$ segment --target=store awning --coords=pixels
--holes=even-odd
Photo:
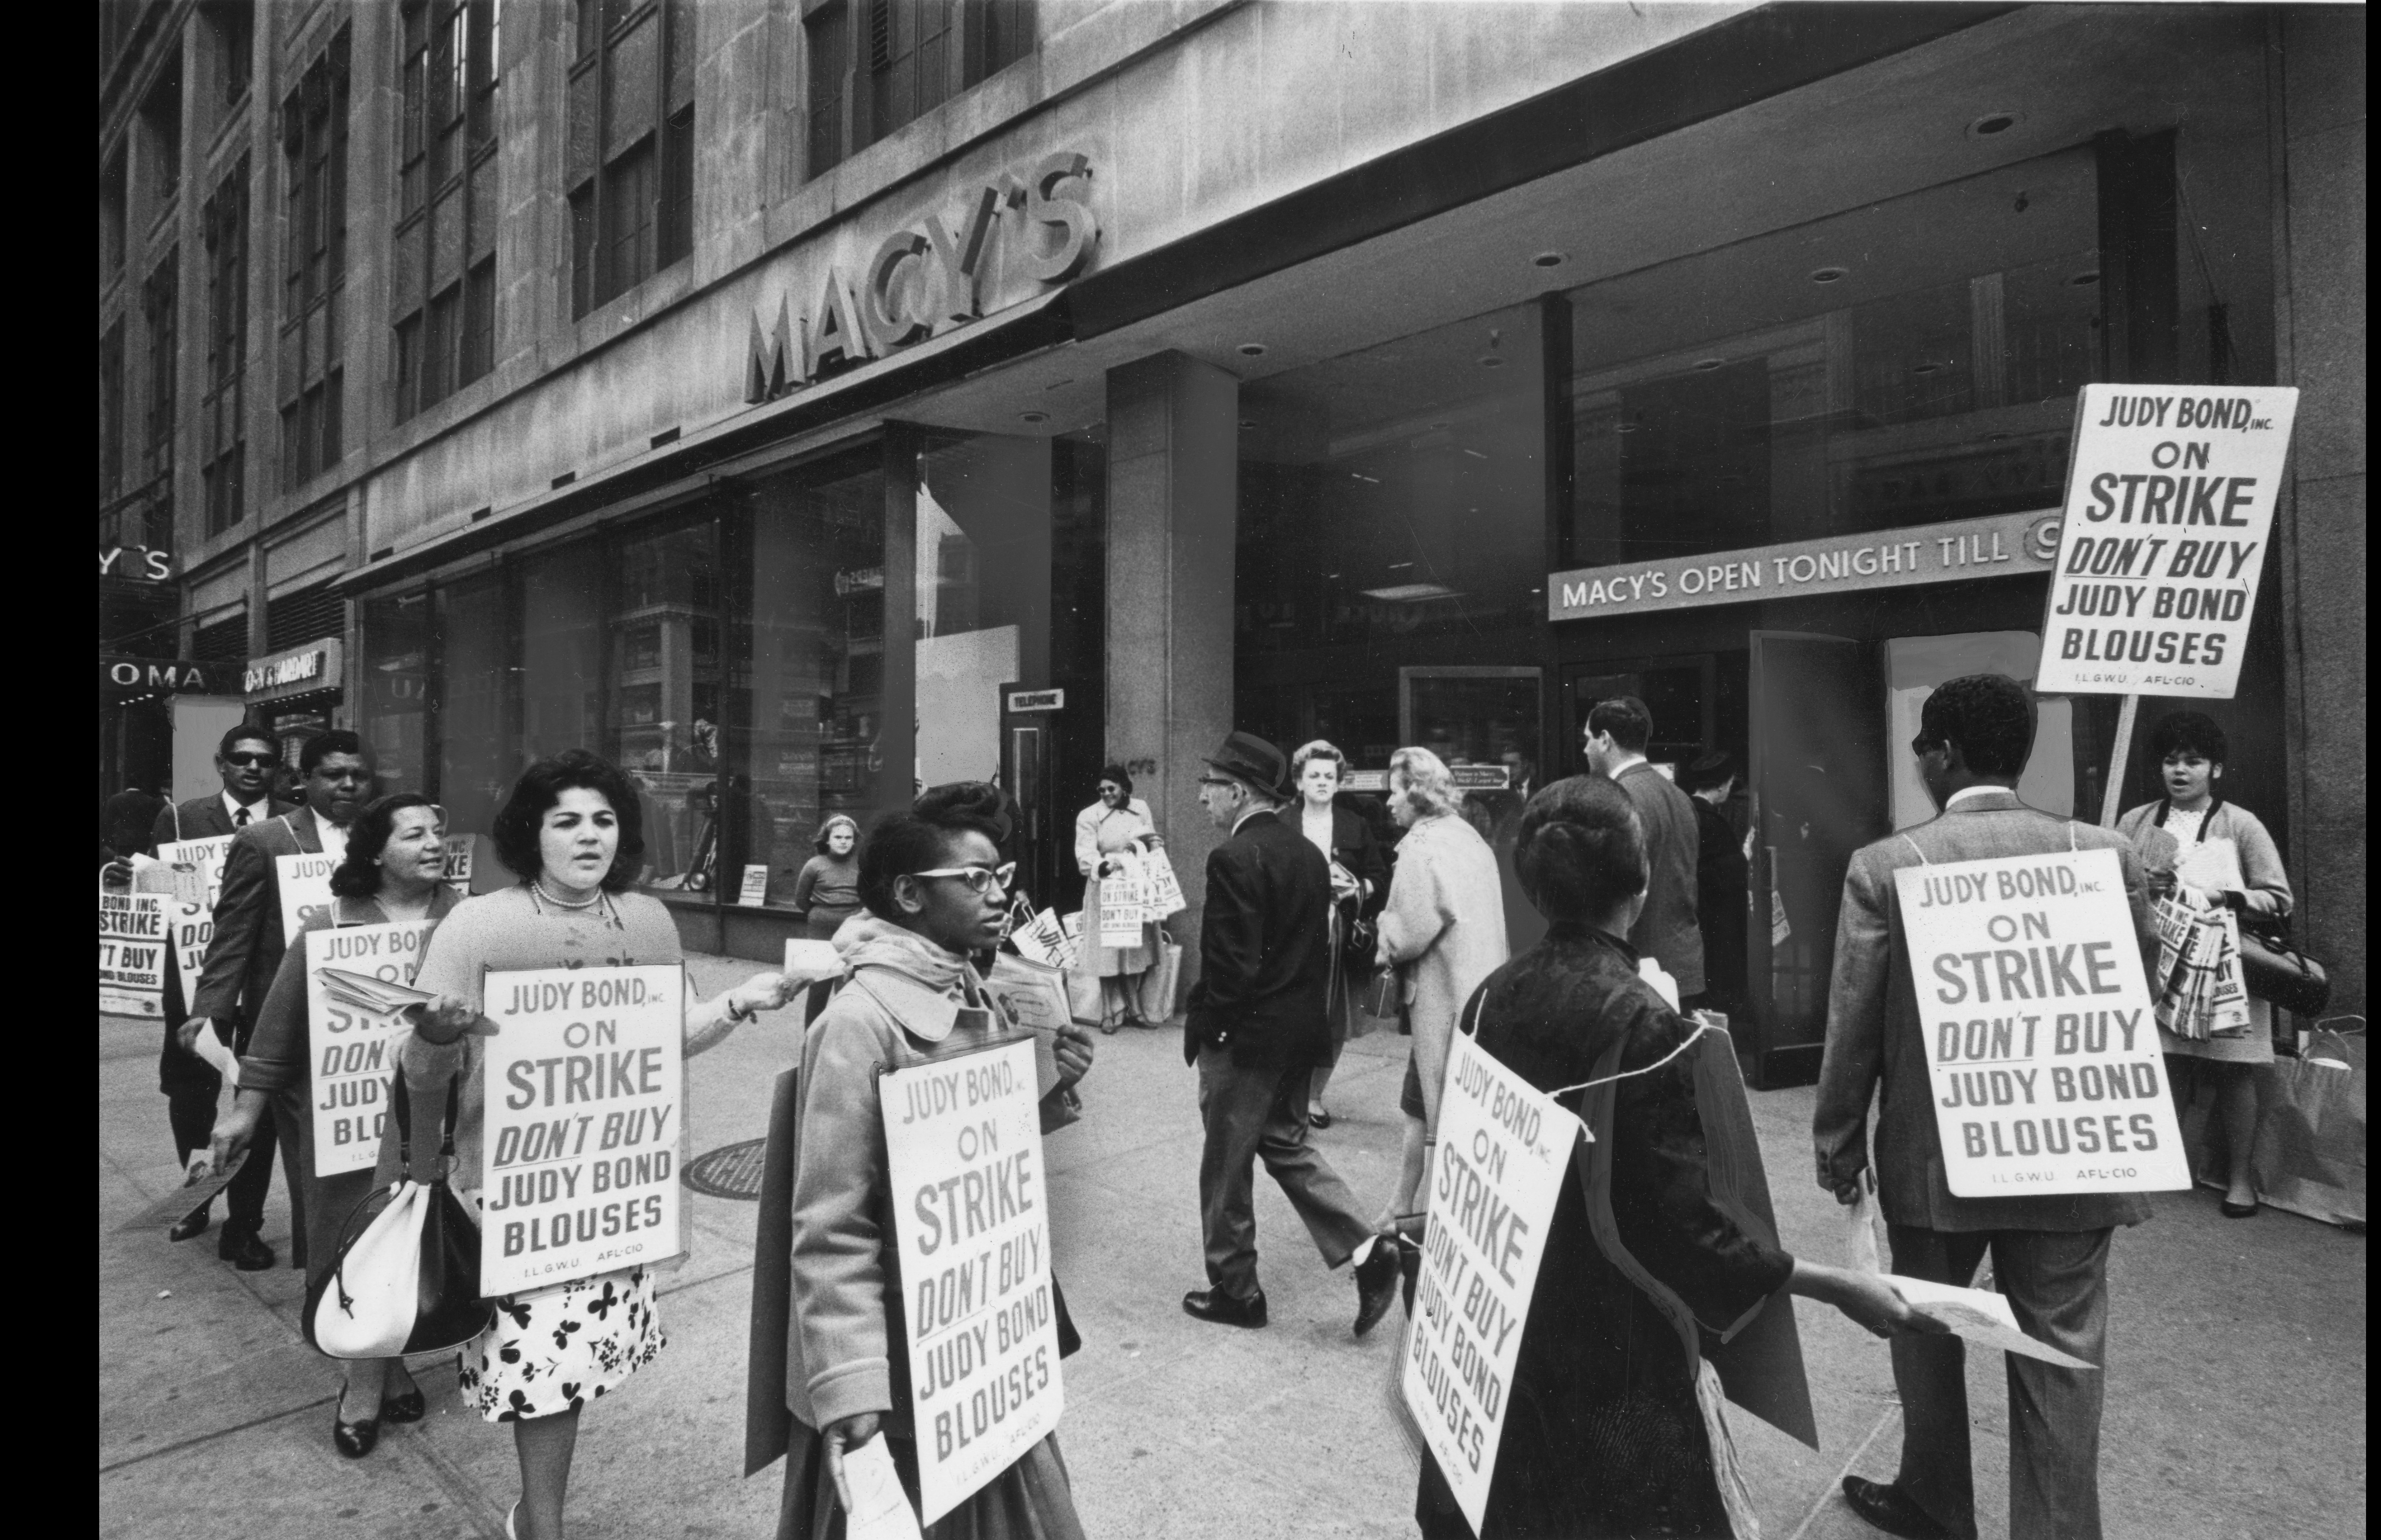
[[[948,383],[1072,337],[1068,288],[1042,295],[977,321],[772,402],[754,406],[669,443],[629,457],[507,508],[482,510],[467,524],[372,553],[367,563],[332,581],[332,590],[343,596],[364,594],[634,498],[644,501],[682,482],[690,491],[717,478],[719,467],[768,447],[885,406],[928,388]]]

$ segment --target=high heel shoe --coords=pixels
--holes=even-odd
[[[380,1429],[380,1419],[378,1415],[353,1422],[345,1421],[339,1416],[340,1405],[335,1401],[334,1417],[334,1443],[339,1453],[348,1459],[360,1459],[369,1454],[377,1444]]]

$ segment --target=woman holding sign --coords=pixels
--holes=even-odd
[[[2224,903],[2245,916],[2286,919],[2293,908],[2293,891],[2275,842],[2256,815],[2223,799],[2219,787],[2228,752],[2227,735],[2212,717],[2186,709],[2165,716],[2153,731],[2151,746],[2167,795],[2125,812],[2118,826],[2141,855],[2150,890],[2158,898],[2171,897],[2179,887],[2191,889],[2203,904]],[[2252,996],[2246,1034],[2185,1038],[2158,1028],[2179,1112],[2193,1104],[2203,1085],[2211,1088],[2226,1135],[2228,1168],[2222,1211],[2228,1218],[2253,1218],[2260,1208],[2250,1165],[2260,1108],[2253,1067],[2272,1062],[2273,1006]]]
[[[1728,1535],[1743,1492],[1707,1419],[1717,1417],[1717,1385],[1697,1360],[1698,1331],[1733,1333],[1781,1287],[1831,1304],[1874,1334],[1932,1329],[1879,1276],[1801,1261],[1740,1229],[1734,1207],[1716,1203],[1688,1043],[1696,1031],[1641,980],[1627,933],[1642,903],[1649,872],[1643,834],[1628,794],[1600,776],[1558,781],[1531,799],[1519,825],[1515,861],[1522,889],[1550,924],[1544,940],[1489,975],[1464,1013],[1480,1047],[1512,1073],[1592,1120],[1608,1166],[1599,1181],[1582,1143],[1557,1197],[1502,1420],[1479,1540],[1507,1535]],[[1415,1517],[1429,1540],[1471,1540],[1471,1531],[1436,1460],[1425,1459]],[[1595,1092],[1569,1097],[1597,1080],[1614,1085],[1607,1114]]]
[[[351,826],[345,855],[330,878],[334,903],[327,920],[311,920],[284,954],[240,1064],[240,1089],[212,1134],[216,1170],[248,1148],[268,1106],[279,1128],[297,1141],[303,1215],[291,1261],[307,1268],[310,1288],[334,1262],[343,1223],[375,1187],[372,1155],[355,1164],[328,1158],[317,1146],[314,1104],[332,1094],[316,1076],[309,976],[325,962],[326,930],[358,929],[348,947],[400,940],[384,947],[402,983],[419,962],[426,930],[443,920],[458,901],[443,880],[443,813],[421,794],[398,794],[370,803]],[[341,1397],[335,1406],[334,1444],[344,1456],[360,1459],[376,1446],[381,1422],[413,1422],[425,1415],[425,1401],[399,1359],[351,1361]],[[356,1113],[336,1121],[376,1154],[381,1136],[377,1123],[385,1097],[369,1090],[356,1098]],[[323,1025],[325,1037],[365,1025],[350,1013]],[[371,1077],[384,1090],[387,1075]],[[342,955],[341,966],[360,966]]]
[[[436,997],[397,1037],[397,1060],[417,1109],[442,1107],[450,1080],[462,1078],[451,1186],[469,1208],[484,1203],[483,1099],[486,1045],[499,1028],[483,1014],[482,978],[490,971],[680,964],[684,958],[675,924],[658,900],[629,891],[643,858],[640,802],[621,771],[588,751],[573,749],[529,767],[494,823],[493,839],[502,863],[523,879],[518,885],[462,902],[433,939],[415,984]],[[655,1315],[653,1276],[642,1267],[580,1278],[500,1298],[494,1325],[459,1355],[461,1392],[487,1421],[513,1423],[524,1493],[510,1520],[519,1540],[552,1540],[563,1534],[563,1510],[580,1412],[656,1356],[665,1341]],[[690,1057],[714,1046],[758,1012],[784,1006],[797,988],[782,973],[761,973],[708,1002],[687,999],[683,1052]],[[380,1181],[397,1176],[393,1141],[382,1151]]]
[[[1139,853],[1162,846],[1148,803],[1132,795],[1131,778],[1121,765],[1111,764],[1101,770],[1097,801],[1077,815],[1075,853],[1081,873],[1086,878],[1082,967],[1102,981],[1101,1028],[1111,1034],[1123,1025],[1147,1025],[1138,1004],[1140,976],[1156,958],[1155,924],[1144,917],[1139,944],[1127,947],[1102,944],[1098,918],[1104,885],[1123,874],[1126,862]]]
[[[906,1337],[880,1073],[945,1060],[999,1040],[1003,1029],[970,959],[998,945],[1005,927],[1008,867],[1000,862],[995,826],[960,805],[892,816],[873,831],[862,850],[861,889],[871,915],[847,928],[837,940],[851,976],[810,1029],[804,1044],[792,1162],[790,1326],[785,1397],[795,1418],[778,1536],[801,1540],[839,1533],[837,1520],[853,1510],[851,1461],[881,1473],[886,1453],[911,1504],[919,1501],[921,1458],[942,1458],[914,1413]],[[1081,1536],[1068,1476],[1052,1437],[1042,1437],[925,1530],[933,1537]],[[1062,1095],[1091,1064],[1089,1037],[1062,1031],[1055,1047],[1056,1082],[1041,1095],[1038,1118],[1044,1133],[1069,1119]],[[1056,1363],[1032,1362],[997,1378],[1035,1391],[1055,1390]],[[1007,1170],[1000,1190],[1047,1202],[1038,1165]],[[914,1365],[926,1378],[985,1366]],[[999,1322],[1028,1319],[1038,1302],[1028,1296]],[[1040,1408],[1001,1401],[1005,1413],[1020,1418]]]

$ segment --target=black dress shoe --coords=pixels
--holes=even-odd
[[[254,1232],[235,1231],[226,1227],[218,1237],[218,1256],[229,1262],[239,1271],[258,1271],[275,1267],[275,1255],[272,1249]]]
[[[1251,1328],[1264,1328],[1267,1323],[1267,1309],[1265,1298],[1261,1290],[1245,1301],[1235,1298],[1218,1289],[1188,1291],[1183,1298],[1182,1306],[1185,1313],[1201,1321]]]
[[[2260,1209],[2260,1201],[2253,1199],[2245,1204],[2236,1203],[2227,1198],[2220,1202],[2219,1208],[2224,1217],[2234,1219],[2243,1219],[2256,1216]]]
[[[1311,1127],[1317,1130],[1327,1130],[1332,1126],[1333,1121],[1332,1115],[1325,1110],[1318,1106],[1310,1110],[1308,1122]]]
[[[426,1415],[426,1398],[418,1387],[396,1396],[384,1398],[380,1408],[379,1420],[394,1424],[408,1424],[421,1421]]]
[[[1385,1237],[1376,1240],[1368,1256],[1353,1269],[1360,1307],[1353,1327],[1355,1336],[1363,1337],[1386,1316],[1397,1294],[1399,1277],[1397,1246]]]
[[[202,1206],[187,1214],[167,1231],[167,1239],[173,1243],[179,1243],[204,1233],[211,1225],[211,1212],[207,1207]]]
[[[1842,1478],[1842,1488],[1849,1506],[1857,1516],[1875,1528],[1906,1540],[1955,1540],[1953,1532],[1937,1522],[1897,1486],[1848,1474]]]
[[[349,1459],[359,1459],[370,1453],[376,1445],[380,1430],[380,1418],[376,1416],[351,1423],[341,1419],[339,1403],[335,1401],[334,1418],[334,1444],[343,1456]]]

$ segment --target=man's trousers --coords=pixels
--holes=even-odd
[[[1210,1046],[1198,1054],[1199,1101],[1205,1134],[1199,1180],[1206,1267],[1211,1286],[1243,1301],[1258,1292],[1253,1202],[1253,1164],[1258,1158],[1287,1194],[1330,1268],[1340,1267],[1373,1232],[1357,1212],[1352,1193],[1308,1140],[1307,1115],[1312,1067],[1238,1066],[1227,1050]]]

